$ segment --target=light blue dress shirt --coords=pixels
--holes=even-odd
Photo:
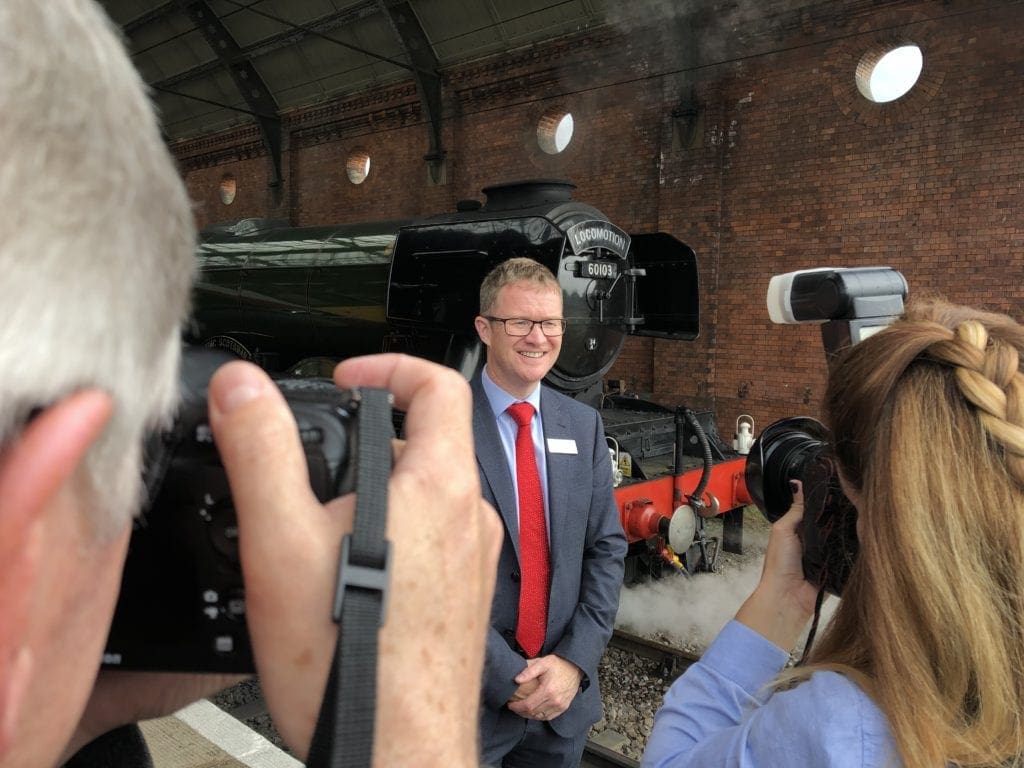
[[[481,378],[482,385],[495,418],[501,442],[511,473],[513,485],[516,492],[517,522],[519,518],[519,501],[515,457],[515,444],[519,426],[507,411],[508,406],[518,402],[528,402],[534,407],[535,415],[531,424],[531,431],[539,478],[542,486],[546,529],[550,546],[550,514],[548,506],[548,490],[546,456],[543,439],[543,424],[540,403],[541,390],[539,383],[529,396],[521,400],[514,397],[497,385],[489,376],[485,365]]]
[[[786,664],[788,654],[743,624],[731,620],[698,661],[671,686],[657,715],[642,761],[643,768],[693,767],[724,768],[896,768],[901,765],[885,716],[863,690],[843,674],[817,671],[810,679],[789,690],[774,692],[767,686]]]

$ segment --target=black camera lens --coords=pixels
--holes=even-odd
[[[819,421],[808,417],[795,417],[777,421],[765,429],[752,445],[745,468],[745,479],[747,488],[753,501],[770,522],[774,522],[786,513],[794,500],[788,481],[802,478],[806,464],[822,455],[827,446],[828,431]]]
[[[829,432],[819,421],[805,417],[782,419],[766,428],[752,445],[745,469],[745,480],[751,498],[769,521],[773,523],[785,514],[792,504],[793,494],[789,484],[792,479],[803,482],[804,515],[797,531],[802,547],[802,563],[805,579],[833,594],[840,595],[856,559],[859,548],[856,532],[857,511],[843,492],[829,449]]]

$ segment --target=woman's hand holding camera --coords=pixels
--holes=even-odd
[[[759,584],[737,613],[736,619],[788,652],[794,647],[802,631],[813,614],[818,589],[804,578],[802,563],[802,543],[797,530],[804,514],[804,502],[801,482],[794,480],[789,482],[793,491],[793,503],[787,513],[772,525],[761,578]]]

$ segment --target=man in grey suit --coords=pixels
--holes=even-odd
[[[598,411],[539,384],[557,360],[565,327],[560,286],[548,268],[530,259],[515,258],[498,265],[483,281],[475,327],[487,350],[485,368],[472,380],[476,453],[484,497],[498,509],[506,530],[498,566],[487,646],[482,697],[481,735],[484,764],[495,766],[578,766],[589,728],[602,713],[597,668],[613,628],[623,574],[626,544],[613,495],[612,468]]]

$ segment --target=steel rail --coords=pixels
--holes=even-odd
[[[615,630],[608,646],[616,648],[659,663],[659,670],[663,678],[675,677],[688,667],[699,659],[699,655],[672,646],[619,630]]]

